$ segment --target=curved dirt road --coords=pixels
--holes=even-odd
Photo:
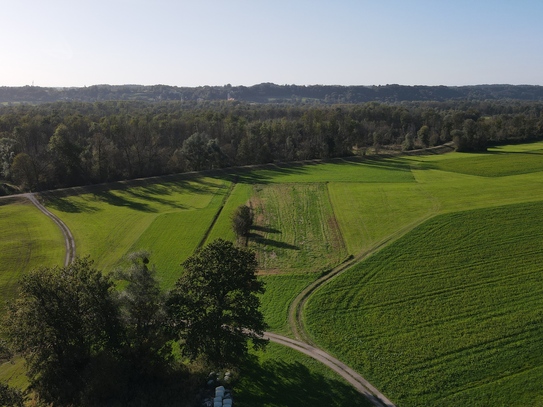
[[[65,242],[66,254],[65,259],[64,266],[67,266],[73,262],[76,254],[75,241],[71,232],[65,223],[43,206],[39,200],[35,197],[33,193],[27,193],[20,195],[25,197],[31,201],[39,210],[55,222],[60,229],[64,237]]]
[[[337,373],[350,383],[355,389],[361,393],[374,405],[380,407],[395,407],[395,405],[359,374],[335,358],[323,351],[308,344],[268,332],[265,332],[263,336],[271,341],[291,348],[307,355],[319,361]]]

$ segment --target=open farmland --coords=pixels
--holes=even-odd
[[[249,247],[256,249],[260,268],[267,271],[286,272],[297,270],[302,271],[324,271],[341,262],[346,256],[346,250],[328,196],[326,185],[322,183],[304,184],[306,183],[284,184],[279,183],[271,185],[255,185],[251,201],[255,218],[255,224],[251,234]]]
[[[543,382],[543,277],[541,269],[543,262],[543,203],[539,202],[443,215],[433,218],[373,256],[333,280],[310,299],[306,316],[311,334],[341,359],[347,361],[400,405],[450,406],[533,405],[532,401],[543,398],[542,389],[524,384]]]
[[[315,280],[317,276],[313,273],[306,273],[304,274],[274,274],[261,276],[261,280],[265,283],[266,292],[262,297],[262,310],[266,318],[266,322],[269,326],[268,330],[283,335],[292,336],[291,328],[288,323],[288,313],[290,304],[299,293],[307,286]]]
[[[489,154],[452,154],[378,159],[345,160],[233,170],[207,177],[183,176],[101,187],[80,188],[44,194],[47,206],[69,226],[75,236],[78,255],[90,254],[100,269],[111,270],[128,251],[148,249],[164,289],[171,286],[181,271],[179,264],[201,244],[219,237],[236,240],[231,228],[231,214],[239,204],[251,204],[257,221],[248,245],[257,251],[267,292],[261,297],[266,320],[274,332],[292,336],[288,319],[290,303],[307,285],[350,255],[360,258],[371,252],[374,256],[326,284],[309,300],[306,317],[314,341],[333,351],[342,361],[357,369],[398,405],[528,405],[542,395],[541,388],[530,383],[542,383],[539,342],[533,340],[542,333],[536,328],[543,304],[529,301],[543,296],[534,264],[541,264],[541,204],[543,200],[542,143],[494,148]],[[276,346],[268,356],[259,355],[261,369],[255,364],[255,373],[271,376],[285,372],[306,376],[305,369],[282,369],[285,360],[295,361],[290,351]],[[12,204],[0,206],[0,220],[15,230],[33,217],[50,222],[30,205],[22,205],[35,215],[17,215]],[[29,235],[41,242],[54,241],[46,255],[63,259],[63,241],[52,223],[49,228]],[[271,383],[242,381],[240,392],[245,392],[246,403],[251,403],[251,394],[265,394]],[[298,396],[274,400],[278,406],[297,406]],[[27,255],[26,246],[10,245],[18,259]],[[285,388],[285,378],[279,378],[277,388]],[[323,368],[306,364],[312,373]],[[523,380],[524,390],[517,390]]]
[[[474,154],[457,154],[457,158],[453,160],[449,159],[443,159],[435,161],[431,167],[445,171],[455,172],[486,177],[495,177],[530,173],[543,171],[543,143],[533,143],[530,149],[523,147],[526,145],[516,146],[506,146],[491,148],[486,153]]]
[[[69,226],[76,240],[77,254],[81,256],[90,255],[96,262],[97,267],[106,270],[110,270],[117,265],[122,257],[131,251],[145,248],[151,252],[151,259],[156,266],[159,279],[162,285],[170,287],[176,278],[175,273],[180,271],[179,264],[191,254],[200,242],[218,210],[227,191],[228,182],[211,178],[181,179],[180,180],[114,189],[98,189],[92,192],[85,191],[79,194],[60,192],[47,193],[47,206]]]
[[[220,238],[234,242],[236,237],[232,227],[232,215],[238,206],[247,204],[251,196],[252,190],[252,185],[248,184],[235,184],[235,185],[228,198],[224,206],[206,240],[206,244],[211,242],[216,239]]]

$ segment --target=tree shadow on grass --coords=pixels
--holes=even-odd
[[[241,407],[265,406],[296,407],[341,407],[345,406],[360,407],[367,407],[373,405],[351,386],[337,379],[331,379],[323,375],[310,370],[307,366],[299,362],[293,362],[269,360],[260,364],[254,358],[245,363],[241,370],[241,379],[236,388],[240,390],[235,397],[236,404]]]
[[[260,245],[266,246],[270,246],[283,249],[296,250],[300,250],[300,247],[287,243],[271,239],[266,238],[258,234],[254,233],[250,233],[249,238],[254,242]],[[281,232],[276,232],[279,233]]]
[[[254,230],[260,232],[274,234],[279,234],[283,233],[279,230],[270,227],[254,225],[251,228],[251,230]]]
[[[55,197],[51,196],[46,198],[47,200],[46,205],[52,208],[61,212],[70,213],[90,213],[97,212],[98,209],[87,203],[79,201],[78,202],[62,197]]]
[[[147,204],[130,200],[118,195],[114,194],[111,191],[107,190],[95,194],[94,196],[97,200],[108,203],[109,205],[126,207],[135,210],[145,212],[157,212],[157,210],[151,207]]]

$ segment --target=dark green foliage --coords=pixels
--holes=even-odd
[[[0,382],[0,407],[24,407],[24,398],[22,394],[19,390],[12,388],[6,384]]]
[[[113,281],[95,269],[89,259],[78,259],[68,267],[43,268],[35,270],[23,277],[19,296],[10,306],[2,328],[10,346],[25,358],[31,388],[43,402],[61,406],[141,406],[183,405],[187,396],[186,386],[192,386],[186,367],[175,363],[173,359],[164,298],[145,252],[138,252],[129,256],[129,267],[114,274],[125,282],[122,292],[114,290]],[[0,394],[8,400],[18,400],[20,393],[2,385]],[[8,347],[0,343],[0,353],[9,356]]]
[[[84,388],[91,361],[107,349],[116,350],[119,345],[119,328],[117,308],[111,295],[112,282],[92,267],[92,263],[87,259],[79,259],[70,266],[63,268],[43,268],[32,271],[22,278],[19,298],[10,305],[4,326],[5,333],[14,350],[22,355],[27,363],[27,370],[31,385],[40,395],[43,400],[60,405],[68,405],[79,402],[81,393]]]
[[[248,235],[253,224],[253,215],[250,207],[244,205],[240,205],[235,211],[232,216],[232,226],[235,233],[238,237],[245,237]]]
[[[211,363],[217,365],[235,364],[247,355],[248,348],[247,342],[250,338],[256,348],[263,347],[267,342],[261,338],[266,325],[260,309],[260,298],[256,295],[264,292],[263,283],[257,280],[256,273],[257,264],[254,252],[249,250],[235,247],[231,242],[217,239],[197,252],[183,263],[184,273],[176,284],[169,301],[169,307],[176,331],[181,340],[183,353],[191,359],[201,356]]]
[[[123,322],[125,345],[123,350],[125,358],[135,371],[144,376],[157,369],[163,369],[171,357],[170,337],[167,333],[166,324],[165,297],[159,286],[154,268],[149,268],[149,254],[143,251],[139,252],[131,253],[128,257],[130,264],[127,268],[116,271],[115,277],[126,282],[124,289],[119,294],[118,298],[121,316]]]
[[[453,130],[452,135],[457,151],[463,152],[487,151],[487,140],[488,126],[483,119],[476,122],[470,118],[464,121],[463,130]]]
[[[261,164],[284,161],[333,158],[352,155],[354,147],[365,152],[371,145],[376,153],[388,145],[404,145],[405,149],[421,147],[451,141],[453,131],[459,132],[460,149],[485,150],[486,142],[525,141],[543,138],[543,111],[541,102],[521,102],[501,101],[483,102],[459,100],[443,102],[415,102],[398,105],[372,102],[362,104],[324,105],[277,105],[216,102],[120,102],[80,103],[70,102],[29,106],[0,106],[0,159],[2,177],[20,187],[33,190],[151,176],[177,172],[222,168],[227,166]],[[328,97],[336,102],[346,97]]]
[[[221,168],[224,157],[216,139],[211,139],[206,133],[194,133],[184,141],[181,150],[181,154],[185,161],[185,166],[188,171],[198,171],[213,168]]]

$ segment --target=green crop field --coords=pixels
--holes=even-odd
[[[418,184],[366,184],[341,183],[330,183],[328,186],[332,203],[349,253],[355,255],[368,250],[378,242],[396,232],[410,225],[435,213],[439,208],[439,203]]]
[[[304,274],[288,274],[266,275],[260,277],[265,284],[266,291],[262,297],[262,311],[266,318],[266,322],[269,326],[268,330],[280,334],[290,336],[291,330],[288,324],[288,316],[289,306],[296,296],[302,290],[316,279],[315,273],[306,273]]]
[[[379,159],[368,158],[364,159],[336,159],[329,162],[313,162],[294,164],[276,165],[252,171],[246,179],[252,183],[289,183],[294,182],[298,183],[333,182],[382,183],[402,183],[415,181],[410,169],[409,163],[400,158]],[[243,179],[243,175],[239,176]]]
[[[65,253],[64,242],[61,232],[55,224],[41,213],[36,207],[24,198],[13,201],[0,201],[0,228],[2,235],[0,242],[0,309],[4,308],[4,301],[13,297],[18,279],[28,270],[40,266],[63,265]]]
[[[543,262],[543,202],[539,202],[442,215],[431,219],[394,243],[335,279],[316,293],[309,301],[306,317],[311,334],[333,352],[367,377],[383,392],[403,406],[479,406],[525,406],[543,398],[540,386],[525,383],[543,383],[543,278],[541,266]]]
[[[162,287],[168,289],[172,288],[176,280],[180,277],[181,269],[181,263],[194,253],[203,237],[210,226],[222,202],[223,194],[215,194],[206,207],[200,209],[186,210],[170,213],[164,213],[156,217],[149,227],[144,231],[136,242],[127,251],[146,250],[150,252],[152,263],[155,267]]]
[[[269,271],[276,271],[287,272],[296,270],[305,271],[324,271],[341,262],[346,256],[346,250],[343,241],[328,195],[326,185],[322,183],[300,184],[302,183],[287,184],[255,185],[251,202],[255,218],[255,225],[251,234],[249,247],[254,248],[257,253],[260,268]]]

